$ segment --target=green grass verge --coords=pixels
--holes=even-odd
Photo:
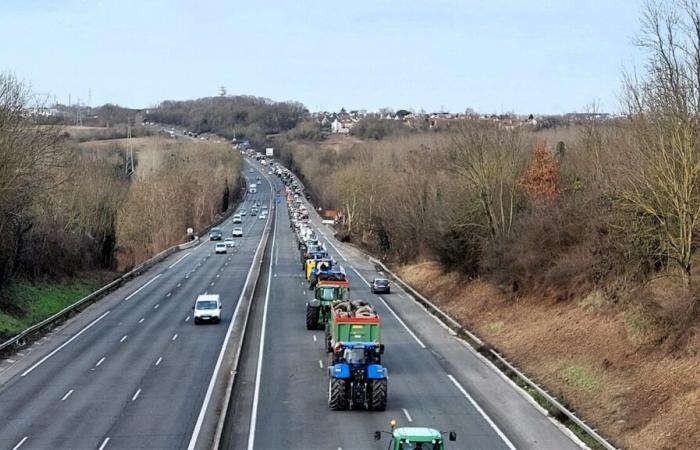
[[[0,341],[3,341],[19,333],[30,326],[54,314],[83,297],[96,290],[102,285],[100,281],[86,279],[76,279],[60,283],[36,283],[24,281],[15,282],[6,288],[1,294],[5,303],[13,306],[11,311],[0,309]]]

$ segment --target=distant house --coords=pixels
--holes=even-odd
[[[331,133],[340,134],[349,134],[350,130],[355,123],[350,120],[341,120],[337,117],[331,124]]]

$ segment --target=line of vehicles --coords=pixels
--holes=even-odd
[[[329,356],[328,378],[328,407],[334,411],[361,409],[373,411],[384,411],[387,405],[388,389],[388,371],[381,363],[385,348],[381,341],[381,319],[372,305],[363,299],[352,300],[350,284],[345,271],[330,255],[311,227],[308,211],[303,202],[301,189],[291,173],[277,164],[270,163],[271,171],[284,182],[291,226],[297,236],[301,267],[309,289],[312,293],[311,300],[306,302],[305,325],[307,330],[325,330],[323,344]],[[390,422],[391,431],[375,431],[374,440],[380,440],[384,434],[390,435],[389,450],[445,450],[445,435],[451,441],[456,441],[456,434],[453,430],[448,433],[425,427],[398,427],[395,419]],[[389,280],[378,278],[372,281],[370,288],[371,293],[389,294],[391,290]]]

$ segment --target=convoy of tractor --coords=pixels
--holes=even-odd
[[[352,299],[350,284],[345,271],[331,256],[312,229],[308,210],[304,204],[302,189],[289,171],[273,163],[270,168],[285,184],[291,227],[297,236],[301,267],[309,289],[312,293],[311,300],[306,302],[305,325],[307,330],[325,330],[325,338],[322,344],[329,355],[328,374],[328,407],[336,411],[360,409],[374,411],[384,411],[387,405],[388,385],[387,369],[381,364],[385,346],[381,343],[381,319],[372,305],[364,300]],[[445,450],[443,433],[433,429],[412,427],[396,428],[396,420],[391,420],[391,438],[389,446],[390,450],[418,449]],[[449,432],[449,441],[456,439],[455,432]],[[380,440],[382,432],[377,431],[374,438]]]

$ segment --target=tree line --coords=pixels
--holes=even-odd
[[[598,288],[614,303],[639,294],[648,281],[662,275],[678,280],[677,286],[695,317],[700,313],[700,298],[696,285],[697,247],[700,229],[700,56],[700,12],[693,2],[675,2],[675,9],[650,3],[645,12],[640,42],[648,57],[644,72],[625,77],[624,105],[627,117],[608,121],[586,121],[568,129],[562,140],[551,130],[510,129],[467,120],[441,133],[412,135],[359,144],[348,150],[326,149],[310,142],[286,144],[281,158],[301,175],[321,208],[342,209],[346,218],[339,234],[395,261],[410,262],[435,258],[448,270],[458,270],[469,276],[487,277],[515,296],[531,293],[560,300],[579,298]]]
[[[49,126],[23,114],[31,95],[26,85],[11,74],[0,74],[0,213],[0,289],[16,278],[41,279],[62,279],[83,271],[106,270],[125,270],[169,246],[183,242],[187,228],[201,229],[227,208],[239,191],[240,155],[225,144],[185,142],[153,137],[145,150],[136,153],[136,173],[130,176],[125,169],[126,155],[124,142],[94,148],[87,144],[80,145],[59,127]]]
[[[308,114],[308,110],[301,104],[297,102],[277,102],[263,98],[251,96],[222,96],[183,101],[164,101],[155,108],[148,110],[147,119],[158,122],[179,125],[197,133],[210,132],[229,138],[247,139],[252,141],[259,146],[264,145],[266,134],[273,134],[292,129]]]

